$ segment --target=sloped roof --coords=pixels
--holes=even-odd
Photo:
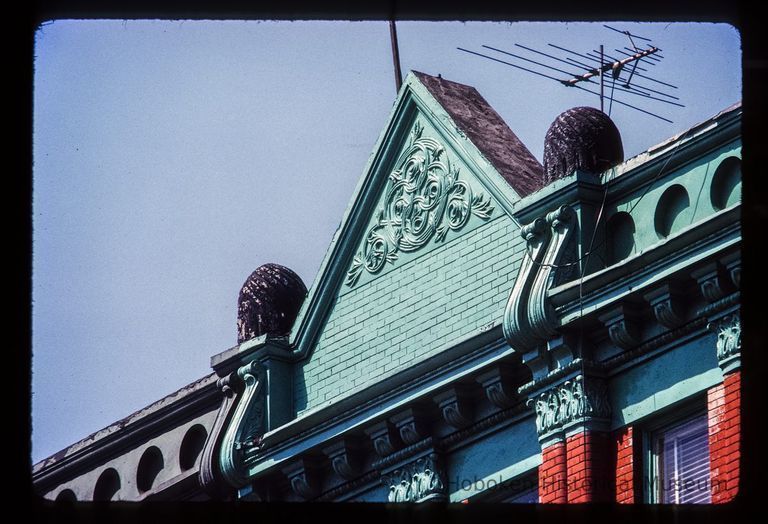
[[[522,197],[541,189],[544,185],[543,167],[497,113],[478,92],[474,87],[431,76],[421,72],[413,71],[420,81],[443,107],[463,133],[473,142],[480,151],[516,192]]]

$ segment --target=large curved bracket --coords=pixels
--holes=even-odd
[[[554,309],[546,295],[553,284],[558,266],[563,256],[567,242],[575,228],[575,213],[570,206],[564,205],[542,218],[538,218],[522,228],[521,233],[526,242],[526,254],[511,293],[504,313],[503,330],[506,339],[512,348],[522,353],[529,351],[557,334],[556,330],[558,323]]]
[[[222,441],[219,457],[222,475],[228,483],[234,487],[241,487],[247,480],[247,475],[243,470],[243,461],[245,454],[248,450],[259,446],[264,431],[265,389],[266,370],[262,364],[256,361],[252,362],[238,369],[237,374],[244,384],[243,391],[239,399]]]

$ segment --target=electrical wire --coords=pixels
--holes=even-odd
[[[606,241],[606,238],[596,246],[592,245],[597,230],[600,224],[600,220],[606,200],[608,189],[607,185],[615,176],[615,167],[611,171],[613,177],[604,181],[605,189],[603,198],[593,232],[588,251],[580,257],[574,261],[562,264],[547,264],[535,261],[532,256],[528,245],[526,245],[526,254],[532,263],[540,267],[545,267],[557,269],[571,267],[586,259],[595,251],[604,245]],[[632,212],[647,194],[656,182],[663,174],[667,166],[675,156],[683,142],[693,128],[689,128],[680,138],[673,152],[667,159],[651,181],[646,185],[645,189],[638,200],[633,204],[627,212],[631,214]],[[582,269],[586,268],[586,264]]]

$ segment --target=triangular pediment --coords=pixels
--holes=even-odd
[[[384,323],[405,321],[395,307],[385,305],[400,296],[405,301],[414,295],[413,281],[425,282],[433,278],[458,279],[448,270],[472,270],[463,261],[471,251],[498,257],[491,240],[504,237],[508,243],[516,226],[510,216],[514,203],[535,185],[542,167],[473,88],[426,75],[410,73],[404,83],[389,119],[371,156],[294,327],[290,342],[296,351],[312,360],[314,351],[337,351],[344,343],[357,344],[351,335],[362,329],[383,329]],[[510,151],[502,151],[498,141],[507,140]],[[482,128],[489,133],[480,145]],[[333,342],[347,336],[347,342]],[[430,296],[431,304],[440,297]],[[337,365],[329,361],[322,366]]]

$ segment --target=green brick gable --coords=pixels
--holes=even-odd
[[[340,295],[310,359],[297,369],[294,396],[297,411],[310,409],[339,397],[357,387],[383,379],[387,376],[431,356],[452,342],[457,341],[483,327],[500,323],[506,302],[524,254],[518,226],[504,213],[497,218],[402,265],[398,268]]]
[[[293,412],[297,416],[341,399],[358,390],[393,377],[397,373],[456,345],[462,341],[501,324],[504,308],[524,254],[518,225],[511,215],[515,202],[538,184],[542,167],[474,88],[413,72],[405,81],[388,122],[381,135],[295,325],[290,341],[300,356],[293,370]]]

